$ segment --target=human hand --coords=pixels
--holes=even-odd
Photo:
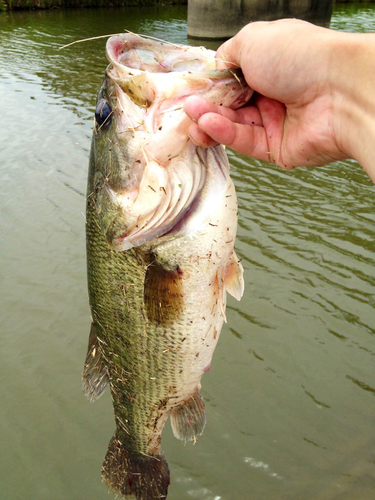
[[[234,37],[223,44],[217,52],[217,68],[241,67],[248,84],[256,93],[249,106],[238,110],[232,110],[216,106],[200,97],[190,97],[185,102],[185,111],[195,123],[190,126],[190,136],[197,145],[208,147],[219,142],[249,156],[274,163],[286,169],[291,169],[297,166],[312,166],[325,164],[340,159],[351,157],[366,164],[358,150],[363,139],[367,134],[361,134],[352,127],[353,118],[360,123],[361,110],[355,93],[356,81],[363,74],[364,79],[372,78],[364,60],[360,61],[360,50],[364,45],[375,52],[375,38],[371,35],[356,35],[325,29],[299,20],[282,20],[274,22],[258,22],[247,25]]]

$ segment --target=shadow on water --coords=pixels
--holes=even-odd
[[[351,160],[313,170],[301,169],[287,173],[275,167],[229,152],[240,205],[237,250],[246,271],[246,291],[243,301],[228,300],[228,324],[223,330],[210,372],[205,375],[204,386],[208,423],[204,434],[195,446],[181,445],[166,427],[162,443],[171,468],[170,499],[220,500],[273,498],[294,499],[372,498],[375,485],[374,376],[375,337],[374,318],[374,188],[360,167]],[[96,499],[107,498],[107,490],[100,480],[100,467],[113,427],[112,409],[108,393],[92,407],[81,395],[80,379],[90,321],[86,287],[84,224],[85,187],[94,102],[106,64],[103,39],[57,49],[74,40],[129,30],[186,44],[186,9],[116,9],[15,13],[0,16],[0,90],[2,99],[0,239],[2,264],[0,297],[2,350],[0,368],[3,415],[1,421],[0,498],[37,500]],[[348,31],[373,31],[374,6],[354,7],[336,6],[331,27]]]

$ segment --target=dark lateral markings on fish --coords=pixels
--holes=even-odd
[[[227,291],[240,301],[243,291],[243,269],[234,251],[237,223],[237,201],[224,148],[220,145],[207,149],[199,148],[190,141],[188,134],[189,120],[183,110],[183,101],[188,95],[199,94],[217,104],[238,108],[247,102],[252,93],[240,73],[230,70],[215,70],[214,52],[203,48],[179,46],[126,34],[109,38],[105,52],[109,62],[97,100],[88,177],[86,221],[88,284],[92,322],[82,381],[84,394],[92,402],[98,399],[109,384],[114,408],[116,428],[102,466],[102,479],[111,490],[122,497],[143,500],[166,498],[170,477],[168,465],[161,448],[161,433],[169,415],[174,436],[184,441],[195,440],[202,434],[206,421],[204,403],[200,393],[202,374],[208,371],[225,317]]]

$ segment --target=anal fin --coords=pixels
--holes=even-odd
[[[87,399],[91,402],[95,402],[103,393],[109,382],[107,367],[104,360],[99,342],[96,333],[94,323],[91,326],[88,349],[84,366],[82,378],[82,389]]]
[[[172,431],[175,437],[181,440],[188,441],[192,440],[195,441],[197,437],[202,434],[206,423],[205,408],[203,399],[198,388],[183,404],[182,404],[173,410],[170,415]]]

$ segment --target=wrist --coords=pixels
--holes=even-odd
[[[335,133],[339,147],[345,155],[354,159],[359,162],[373,181],[375,183],[375,34],[357,34],[337,33],[332,42],[332,70],[330,79],[333,95]]]

